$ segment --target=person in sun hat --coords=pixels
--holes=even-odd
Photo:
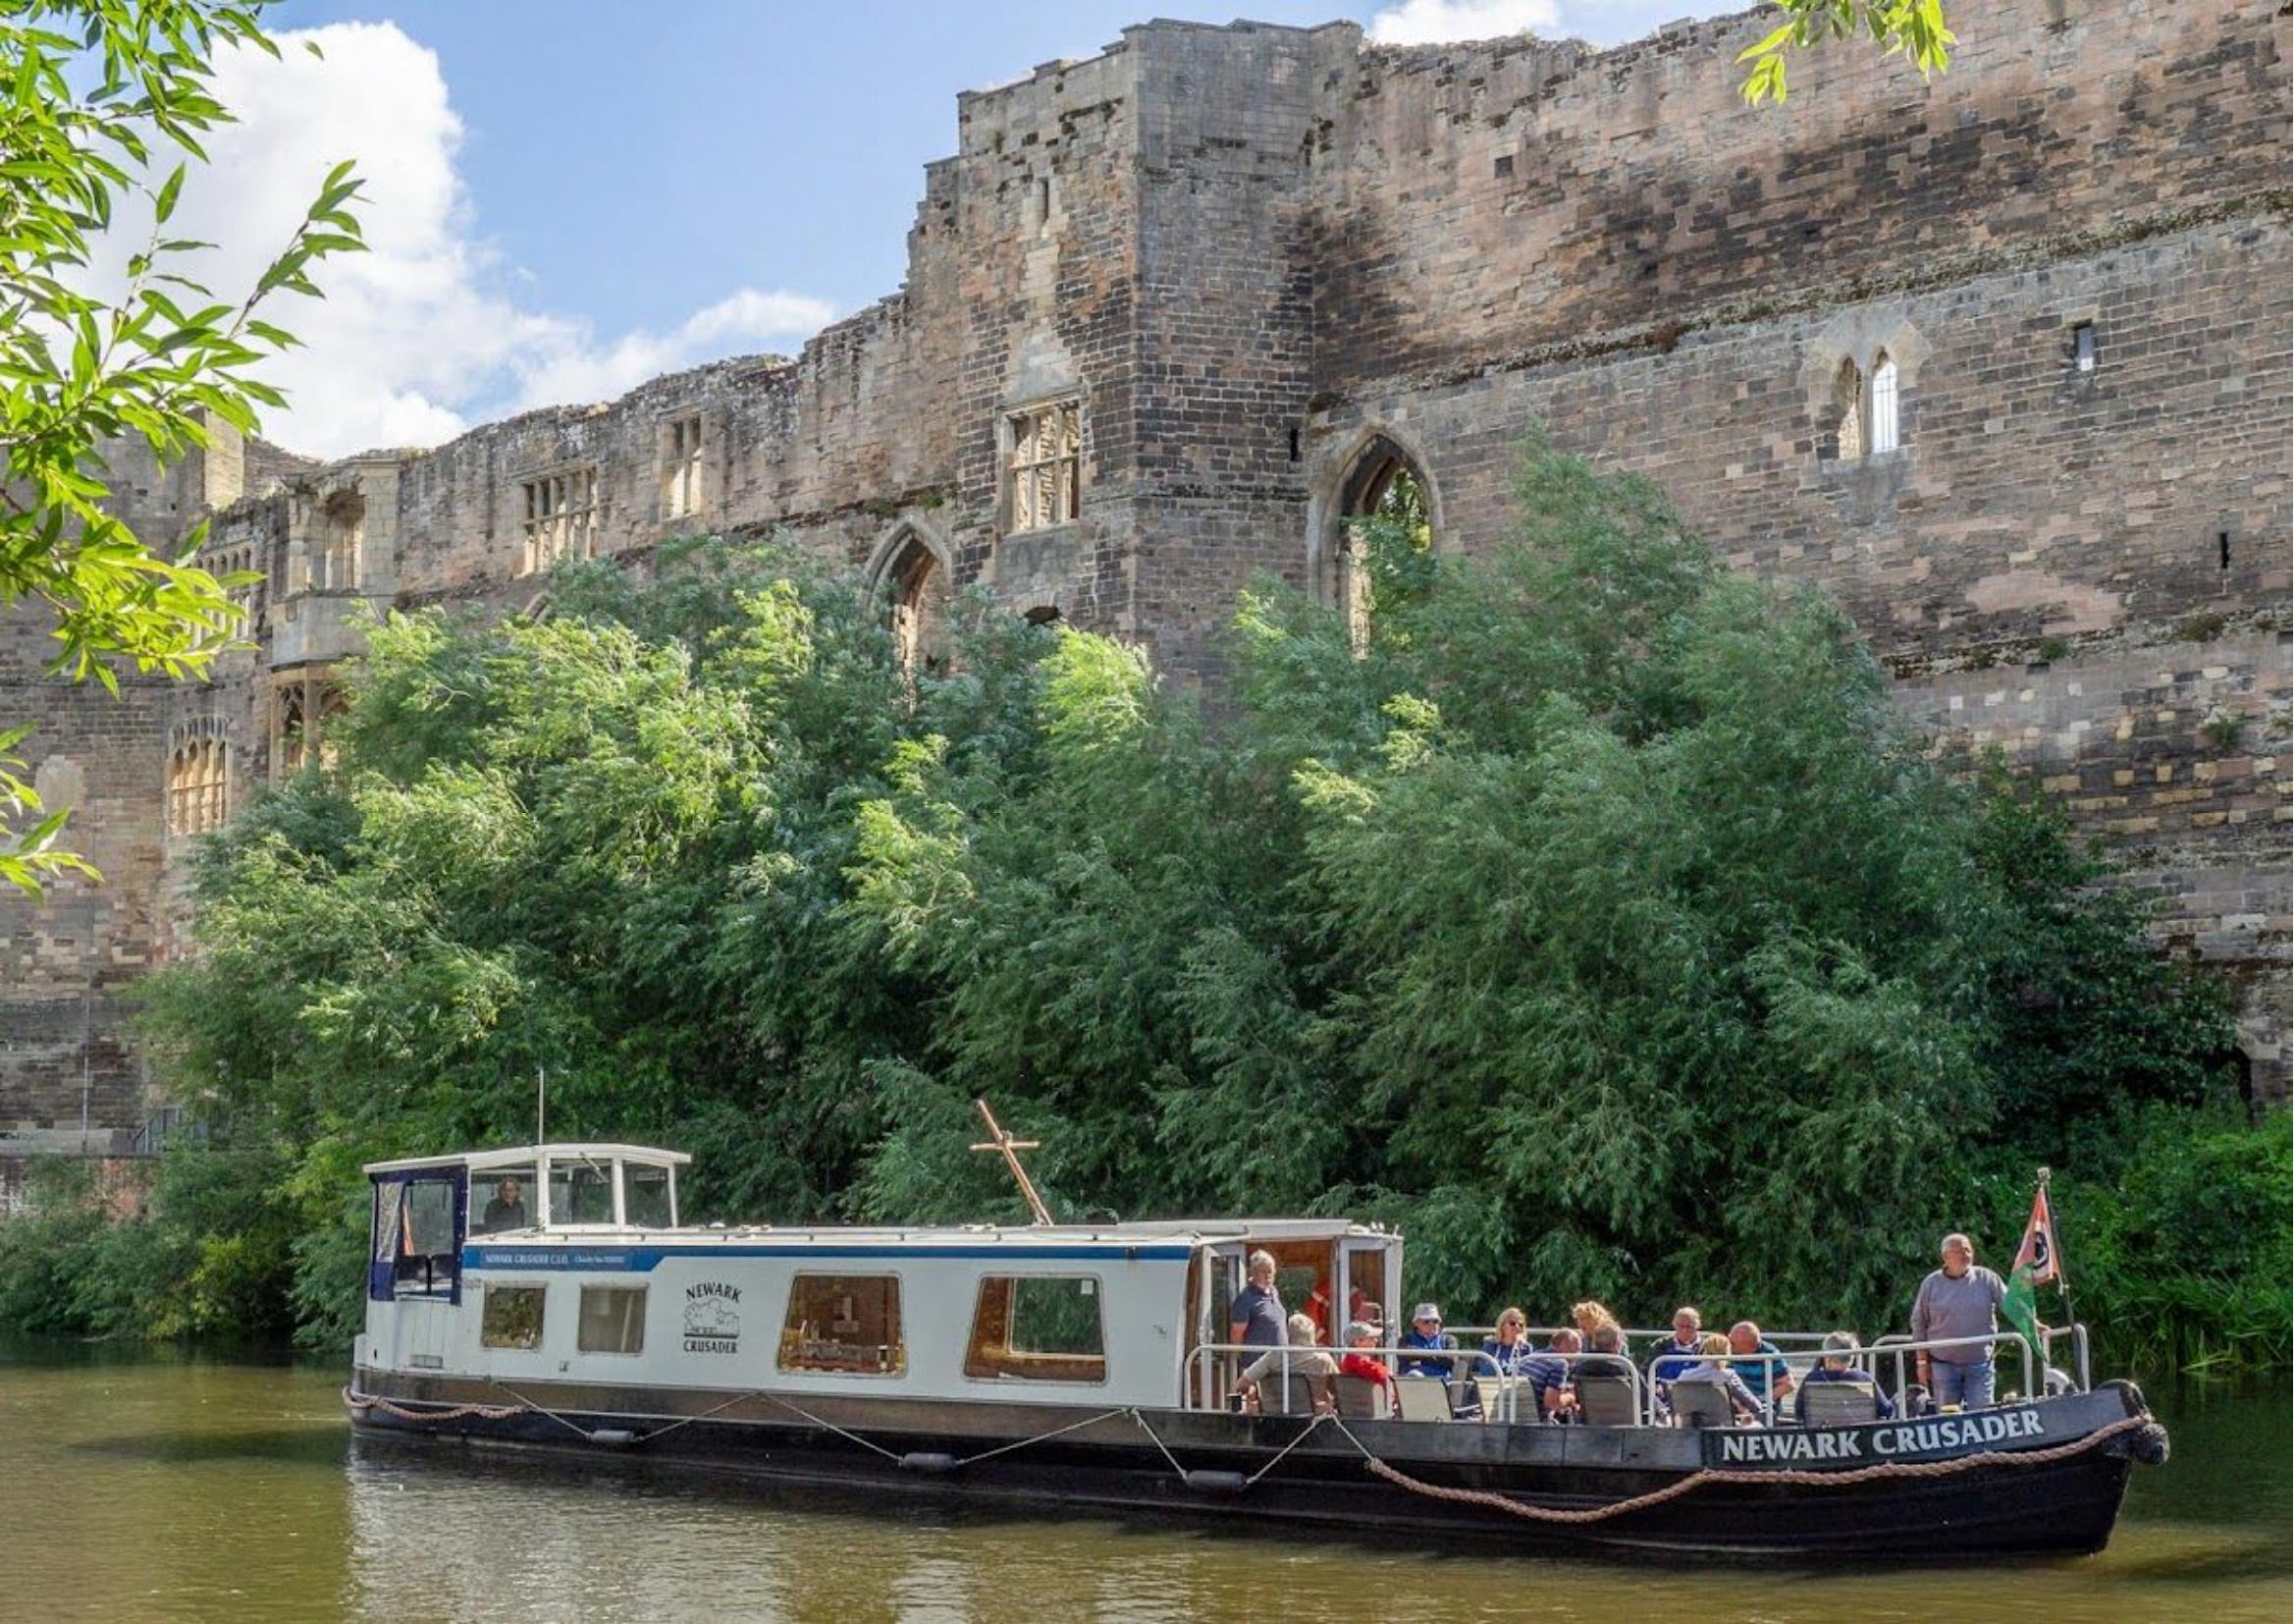
[[[1439,1306],[1432,1302],[1421,1302],[1414,1309],[1412,1327],[1399,1338],[1399,1348],[1454,1352],[1458,1346],[1457,1338],[1442,1329],[1443,1322]],[[1447,1358],[1405,1358],[1399,1365],[1400,1374],[1409,1377],[1426,1377],[1446,1380],[1452,1375],[1454,1362]]]

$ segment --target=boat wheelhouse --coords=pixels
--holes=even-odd
[[[1766,1405],[1758,1427],[1700,1427],[1632,1357],[1565,1355],[1590,1426],[1546,1425],[1534,1386],[1472,1349],[1445,1357],[1455,1378],[1340,1376],[1303,1349],[1247,1378],[1264,1349],[1232,1344],[1228,1315],[1255,1252],[1275,1261],[1279,1296],[1313,1319],[1326,1345],[1353,1320],[1385,1327],[1363,1356],[1392,1370],[1415,1352],[1394,1346],[1403,1275],[1403,1237],[1337,1218],[932,1227],[695,1226],[678,1223],[679,1154],[621,1144],[557,1144],[375,1164],[367,1313],[347,1396],[361,1434],[510,1447],[603,1449],[842,1486],[888,1485],[1047,1504],[1328,1522],[1389,1531],[1486,1534],[1520,1543],[1919,1557],[1949,1531],[1958,1550],[2093,1551],[2108,1538],[2132,1460],[2161,1454],[2165,1439],[2125,1382],[2087,1391],[2085,1337],[2074,1327],[2078,1374],[2036,1383],[2027,1359],[2020,1400],[1971,1415],[1895,1422],[1833,1407],[1806,1427]],[[1917,1348],[1900,1338],[1852,1355],[1878,1377]],[[1799,1347],[1783,1357],[1805,1371],[1820,1355]]]

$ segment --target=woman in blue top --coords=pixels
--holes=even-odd
[[[1521,1366],[1532,1356],[1533,1349],[1526,1333],[1526,1318],[1521,1308],[1509,1307],[1500,1315],[1495,1327],[1496,1334],[1482,1343],[1482,1351],[1496,1367],[1498,1374],[1504,1377],[1515,1377],[1522,1374]]]

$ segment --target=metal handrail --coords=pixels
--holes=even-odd
[[[1492,1380],[1500,1389],[1504,1425],[1520,1425],[1518,1395],[1528,1382],[1520,1373],[1511,1375],[1501,1370],[1491,1356],[1478,1349],[1438,1350],[1389,1347],[1360,1348],[1330,1348],[1318,1343],[1296,1350],[1303,1354],[1319,1353],[1334,1360],[1351,1353],[1394,1367],[1406,1360],[1444,1360],[1452,1362],[1455,1373],[1461,1363],[1488,1368],[1473,1370],[1475,1380]],[[1643,1377],[1629,1356],[1596,1351],[1566,1352],[1542,1348],[1534,1356],[1562,1360],[1575,1376],[1579,1365],[1595,1361],[1621,1369],[1629,1380],[1634,1415],[1645,1415],[1648,1401]],[[1198,1367],[1186,1389],[1192,1395],[1201,1390],[1208,1395],[1214,1388],[1211,1364],[1213,1357],[1250,1355],[1255,1358],[1287,1349],[1260,1344],[1201,1343],[1190,1355]],[[1415,1377],[1401,1377],[1397,1380],[1419,1380]]]

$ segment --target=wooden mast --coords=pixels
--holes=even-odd
[[[1040,1142],[1016,1140],[998,1124],[985,1099],[976,1098],[976,1107],[992,1137],[988,1143],[976,1143],[969,1148],[975,1152],[997,1151],[1001,1156],[1033,1212],[1035,1225],[1051,1226],[1052,1220],[1016,1153],[1023,1150],[1040,1148]]]

